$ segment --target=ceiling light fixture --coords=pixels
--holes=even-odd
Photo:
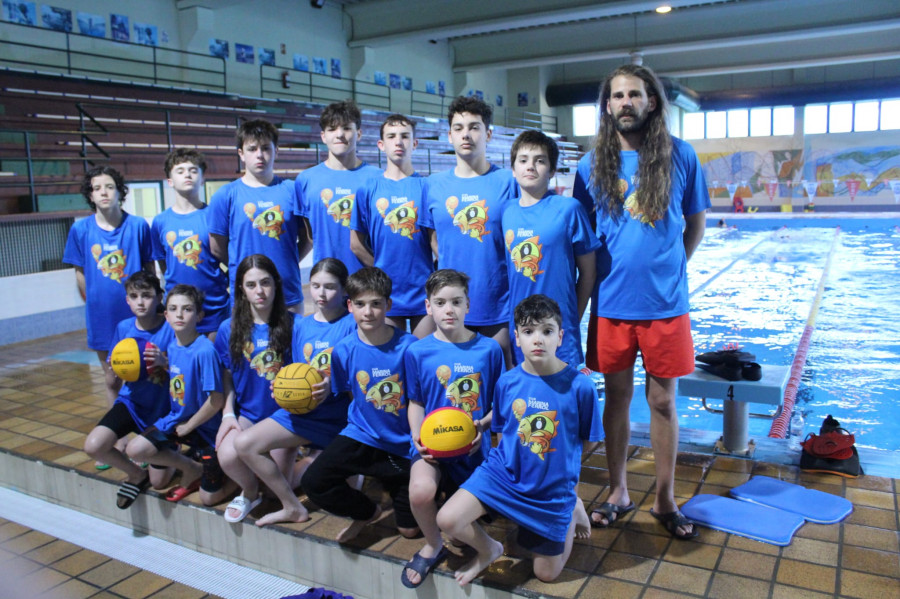
[[[671,12],[672,8],[671,6],[667,5],[661,5],[655,9],[656,12],[660,14],[665,14]]]

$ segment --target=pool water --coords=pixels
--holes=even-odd
[[[830,413],[855,435],[858,446],[889,450],[900,450],[900,259],[900,232],[897,219],[775,219],[732,220],[738,228],[718,229],[711,219],[706,237],[688,265],[692,327],[696,352],[711,351],[733,342],[756,355],[760,364],[790,365],[809,315],[832,242],[835,247],[795,405],[806,415],[806,432],[817,432],[824,418]],[[706,411],[699,398],[677,397],[680,427],[721,431],[723,416]],[[649,411],[643,398],[643,369],[638,365],[631,421],[649,423]],[[756,438],[768,436],[771,420],[750,418],[750,435]],[[751,412],[771,412],[769,405],[751,404]],[[709,405],[721,407],[721,401],[708,400]],[[581,327],[586,340],[586,319]]]

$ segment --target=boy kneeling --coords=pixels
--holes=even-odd
[[[518,544],[532,555],[535,576],[545,582],[553,581],[560,573],[570,554],[576,527],[589,530],[588,516],[575,491],[580,471],[582,452],[578,450],[579,441],[591,444],[603,438],[601,415],[593,383],[572,366],[558,359],[555,354],[562,341],[561,316],[558,304],[547,296],[533,295],[523,300],[515,309],[516,343],[524,355],[523,363],[500,376],[494,395],[492,431],[502,434],[499,444],[438,513],[437,523],[445,533],[473,547],[477,552],[476,557],[455,574],[460,585],[467,584],[504,552],[502,544],[488,536],[475,521],[484,514],[497,513],[519,524]]]

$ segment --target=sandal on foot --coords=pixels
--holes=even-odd
[[[187,486],[178,486],[174,487],[167,492],[165,496],[166,501],[177,502],[189,495],[199,490],[201,480],[198,478]]]
[[[226,522],[233,523],[241,522],[252,510],[262,502],[262,497],[261,495],[252,501],[240,494],[231,501],[226,508],[224,515]],[[235,510],[240,512],[239,517],[232,517],[228,515],[228,510]]]
[[[429,573],[442,561],[447,557],[448,552],[446,548],[442,547],[436,555],[430,558],[426,558],[422,556],[417,552],[409,562],[405,565],[401,575],[401,583],[408,588],[417,588],[424,582]],[[407,576],[406,569],[410,569],[419,574],[421,580],[417,583],[412,583]]]
[[[143,480],[136,484],[125,481],[119,487],[117,494],[117,500],[116,504],[119,509],[126,509],[130,507],[141,493],[147,490],[150,485],[150,479],[148,474]]]
[[[635,509],[635,505],[633,501],[626,506],[621,506],[607,502],[602,503],[600,506],[592,511],[589,517],[591,527],[596,528],[607,528]],[[595,513],[599,514],[608,521],[605,525],[591,517]]]
[[[665,514],[657,514],[651,507],[650,514],[661,523],[672,536],[680,540],[686,540],[694,538],[698,536],[699,532],[697,524],[685,516],[679,509]],[[691,533],[679,533],[679,527],[691,526]]]
[[[108,464],[102,463],[97,462],[99,463],[95,463],[95,469],[98,471],[105,471],[110,469],[112,467]]]

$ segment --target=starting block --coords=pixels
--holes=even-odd
[[[731,381],[718,377],[698,368],[691,374],[678,379],[677,395],[688,397],[696,397],[705,400],[710,398],[723,400],[723,435],[716,447],[729,454],[751,456],[754,448],[752,441],[748,439],[749,411],[749,403],[757,403],[775,406],[782,406],[786,386],[790,375],[790,366],[761,365],[762,378],[758,381]]]

